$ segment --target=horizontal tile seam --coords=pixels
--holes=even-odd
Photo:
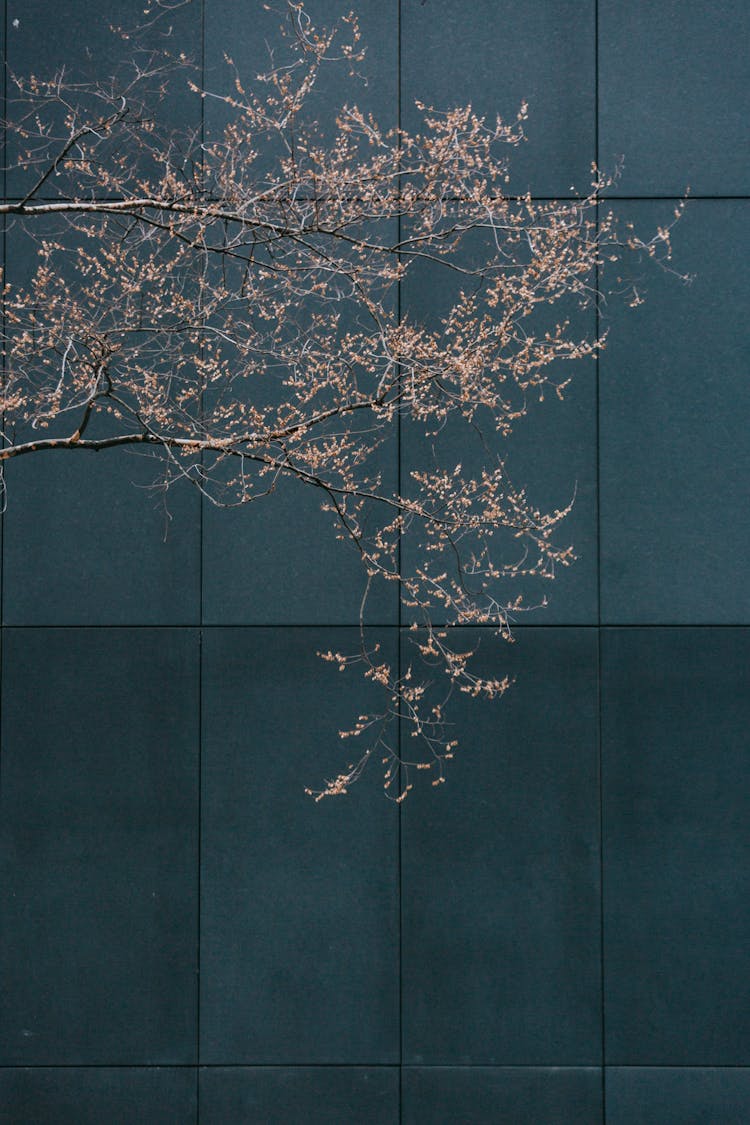
[[[88,623],[63,624],[55,623],[33,624],[13,623],[7,622],[0,627],[3,631],[46,630],[72,630],[89,631],[93,630],[188,631],[249,630],[253,629],[278,630],[291,630],[340,629],[359,630],[359,623],[337,622],[228,623],[179,624],[159,623],[135,623],[131,624],[113,623],[96,624]],[[600,624],[587,622],[572,622],[550,623],[537,622],[512,625],[512,633],[521,633],[527,630],[677,630],[750,630],[750,622],[724,623],[703,622],[699,623],[661,622],[604,622]],[[439,628],[468,630],[477,632],[496,633],[496,626],[466,624],[454,625],[434,620],[433,626]],[[411,632],[410,625],[399,625],[395,622],[374,622],[365,624],[365,630],[392,630],[407,633]]]
[[[363,1062],[291,1063],[287,1062],[271,1063],[220,1062],[215,1063],[50,1063],[44,1064],[22,1063],[0,1063],[0,1071],[9,1070],[91,1070],[106,1069],[129,1070],[187,1070],[234,1069],[257,1070],[282,1069],[286,1070],[331,1069],[397,1070],[481,1070],[485,1071],[536,1070],[576,1071],[597,1072],[601,1070],[661,1070],[678,1071],[709,1070],[713,1071],[750,1070],[750,1064],[712,1063],[679,1064],[647,1063],[611,1063],[603,1067],[596,1064],[522,1063],[493,1064],[479,1063],[374,1063]]]

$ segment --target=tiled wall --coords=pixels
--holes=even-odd
[[[266,508],[217,513],[188,491],[171,495],[169,521],[160,498],[139,487],[152,479],[145,459],[114,451],[91,462],[63,453],[10,464],[3,532],[0,986],[0,1122],[14,1125],[312,1123],[576,1125],[742,1125],[750,1120],[750,579],[747,317],[750,82],[747,73],[750,7],[744,0],[465,0],[361,0],[369,84],[356,95],[384,121],[414,125],[413,99],[513,114],[523,97],[530,103],[529,140],[516,159],[513,186],[549,198],[587,188],[591,161],[626,160],[612,206],[647,227],[667,219],[688,185],[692,196],[674,238],[676,269],[696,275],[690,287],[654,270],[643,307],[605,309],[610,342],[597,367],[582,368],[565,403],[550,402],[518,435],[518,457],[546,504],[578,497],[569,530],[581,560],[549,588],[550,609],[518,629],[515,647],[482,645],[485,667],[518,677],[503,702],[457,709],[464,749],[441,790],[417,790],[399,810],[383,799],[373,776],[342,801],[313,805],[301,790],[338,767],[338,726],[367,703],[364,684],[341,680],[314,652],[345,644],[357,619],[360,575],[311,502],[291,491]],[[129,0],[6,0],[7,59],[19,71],[108,57],[106,26],[133,14]],[[223,51],[252,74],[278,19],[251,0],[198,0],[174,14],[175,42],[204,63],[209,87],[224,82]],[[399,606],[387,596],[373,607],[373,627],[394,657],[399,645]],[[14,229],[4,242],[10,279],[28,269],[28,250]],[[309,0],[325,21],[351,7],[339,0]],[[198,123],[202,104],[185,97],[173,112]],[[402,301],[430,308],[429,279]],[[408,465],[407,438],[391,455],[391,474]],[[319,91],[321,106],[346,96],[335,82]],[[206,130],[221,125],[207,101]]]

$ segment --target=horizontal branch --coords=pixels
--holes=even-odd
[[[113,447],[131,444],[165,444],[162,440],[148,433],[136,433],[101,439],[84,439],[73,435],[63,438],[46,438],[10,446],[0,449],[0,462],[34,452],[59,449],[76,449],[87,450],[95,452]]]

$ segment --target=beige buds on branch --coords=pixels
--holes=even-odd
[[[670,226],[643,242],[599,202],[610,181],[598,172],[583,197],[544,202],[509,194],[509,161],[524,135],[525,104],[512,122],[488,121],[469,106],[442,111],[422,105],[423,125],[418,133],[383,127],[351,100],[318,127],[310,107],[323,68],[339,66],[352,73],[352,100],[365,59],[354,15],[332,30],[314,29],[301,4],[288,2],[282,35],[264,75],[246,74],[227,57],[230,93],[201,89],[198,70],[185,57],[137,51],[138,30],[124,32],[123,73],[97,85],[67,73],[10,79],[7,118],[14,178],[26,184],[23,194],[0,205],[7,224],[36,243],[36,267],[25,284],[4,285],[4,425],[0,462],[54,448],[82,452],[126,445],[146,446],[158,460],[164,490],[193,484],[213,505],[273,504],[275,484],[285,477],[320,495],[335,528],[362,560],[363,591],[358,652],[319,654],[342,670],[355,663],[381,692],[383,705],[341,733],[352,763],[313,793],[318,797],[346,792],[373,757],[383,765],[386,794],[400,800],[422,770],[438,785],[456,746],[445,713],[452,692],[495,699],[508,690],[508,677],[480,678],[472,670],[472,656],[446,625],[487,627],[503,638],[526,605],[526,593],[573,561],[573,551],[558,532],[571,504],[545,513],[513,478],[507,443],[518,423],[549,391],[560,397],[577,369],[603,346],[579,311],[597,303],[600,269],[629,251],[668,260]],[[367,594],[379,582],[396,585],[416,658],[401,670],[385,660],[364,625]],[[214,138],[170,129],[159,115],[175,88],[220,101],[227,124]],[[384,444],[397,429],[409,444],[408,470],[394,489],[382,472]],[[441,306],[423,316],[396,298],[429,283]],[[150,4],[147,23],[169,17],[176,4]],[[398,754],[397,724],[406,731],[409,753]]]

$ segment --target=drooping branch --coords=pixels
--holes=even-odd
[[[142,445],[160,460],[164,488],[190,481],[214,505],[272,503],[277,480],[287,478],[320,497],[339,536],[349,542],[364,565],[360,652],[321,654],[344,670],[354,661],[383,692],[383,710],[361,718],[344,736],[363,740],[365,751],[316,796],[344,793],[374,755],[384,762],[386,791],[400,799],[411,785],[410,768],[430,770],[437,784],[456,746],[446,727],[445,708],[453,691],[494,698],[508,690],[507,678],[481,679],[472,672],[471,652],[457,649],[442,624],[483,625],[509,638],[511,621],[526,608],[517,583],[528,577],[549,579],[574,556],[555,536],[571,505],[544,513],[510,477],[506,439],[547,390],[563,398],[575,361],[596,356],[604,341],[575,326],[581,309],[598,300],[597,273],[626,252],[669,260],[670,225],[645,242],[599,204],[608,180],[597,173],[582,198],[543,202],[506,195],[509,156],[523,138],[524,105],[513,123],[489,122],[467,107],[440,113],[424,107],[423,131],[384,130],[355,106],[343,106],[325,133],[305,115],[320,69],[336,60],[353,70],[363,63],[356,20],[346,22],[347,35],[313,29],[299,3],[289,1],[287,51],[250,90],[229,61],[234,92],[220,95],[199,88],[189,60],[151,56],[119,83],[73,83],[64,75],[15,81],[17,117],[7,123],[19,149],[14,171],[32,173],[31,187],[1,204],[12,258],[33,250],[35,265],[26,279],[12,275],[3,288],[5,373],[0,463],[43,451],[96,451]],[[396,582],[420,656],[444,676],[444,698],[427,705],[427,684],[410,666],[399,674],[368,641],[364,625],[366,597],[376,582]],[[229,119],[220,137],[206,140],[158,125],[158,103],[175,82],[221,101]],[[402,423],[418,463],[395,489],[384,484],[385,445]],[[419,319],[395,293],[430,282],[443,303],[440,313]],[[408,761],[398,756],[395,723],[405,722],[421,751]],[[462,451],[458,458],[440,450],[443,439]]]

